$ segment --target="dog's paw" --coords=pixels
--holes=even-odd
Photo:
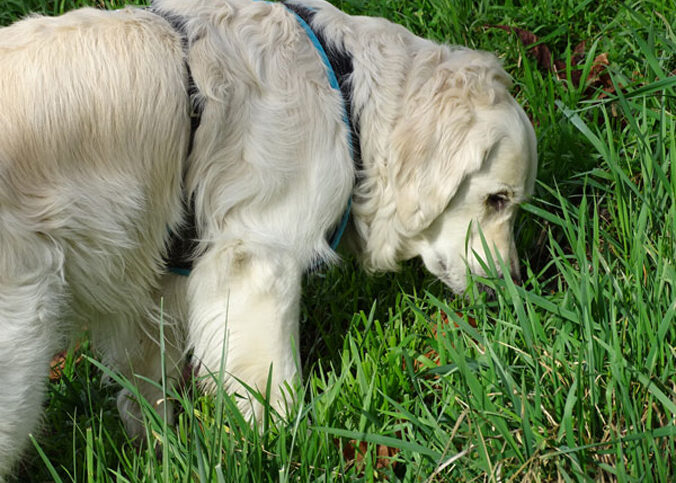
[[[117,396],[117,407],[121,420],[129,438],[137,444],[142,444],[145,439],[146,431],[140,407],[134,396],[126,389],[122,389]]]
[[[130,439],[139,445],[144,444],[148,430],[147,419],[156,415],[148,414],[143,414],[141,407],[135,396],[128,389],[122,389],[117,396],[117,405],[121,420],[126,431]],[[151,405],[160,421],[163,416],[164,411],[163,404],[169,404],[167,414],[167,425],[173,425],[174,419],[174,409],[171,401],[167,401],[163,398],[144,402],[144,406],[149,409]]]

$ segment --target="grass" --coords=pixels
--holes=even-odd
[[[168,427],[150,411],[146,411],[149,444],[140,451],[127,440],[115,411],[114,396],[119,387],[101,383],[107,373],[84,342],[81,363],[71,353],[61,380],[50,384],[44,427],[22,465],[18,479],[78,481],[330,481],[339,480],[468,481],[673,481],[676,473],[676,121],[675,117],[676,17],[669,1],[634,2],[584,1],[346,0],[335,3],[353,13],[385,16],[429,38],[497,52],[516,81],[514,92],[536,125],[540,155],[539,181],[534,198],[525,205],[516,227],[528,281],[518,287],[509,280],[486,279],[498,294],[495,302],[486,302],[473,287],[466,301],[452,296],[414,261],[392,276],[367,277],[348,256],[342,265],[306,278],[301,325],[305,387],[288,422],[267,418],[261,431],[248,427],[227,395],[203,396],[193,389],[169,390],[181,408],[176,427]],[[566,66],[560,76],[539,67],[514,34],[485,26],[508,25],[533,31]],[[55,14],[87,3],[79,0],[1,0],[0,22],[7,23],[31,10]],[[598,86],[573,83],[575,69],[582,68],[584,80],[601,52],[609,56],[607,95]],[[578,67],[574,66],[574,47],[585,39],[587,51]],[[443,324],[442,311],[456,323]]]

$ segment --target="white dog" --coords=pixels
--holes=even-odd
[[[467,288],[466,272],[483,273],[477,257],[501,256],[516,278],[519,264],[511,231],[518,205],[532,191],[536,170],[536,142],[528,117],[508,93],[510,79],[491,54],[426,41],[383,19],[348,16],[322,0],[304,0],[304,7],[250,0],[159,0],[150,10],[129,8],[120,11],[78,10],[56,18],[32,17],[0,31],[0,481],[10,470],[22,445],[39,420],[49,358],[84,324],[105,361],[130,377],[137,373],[156,381],[160,376],[158,329],[161,315],[167,321],[169,376],[176,378],[185,349],[192,348],[202,374],[219,373],[228,391],[245,393],[239,381],[264,392],[272,366],[272,403],[283,409],[286,391],[298,382],[298,324],[301,277],[314,263],[337,259],[326,238],[340,223],[351,200],[351,229],[367,270],[394,270],[399,262],[420,255],[428,269],[458,293]],[[194,209],[198,242],[190,277],[168,274],[164,261],[171,233],[180,232],[186,204]],[[297,13],[310,23],[328,54],[350,64],[337,78],[343,93],[330,84],[331,71]],[[130,433],[140,432],[136,403],[122,393],[118,404]],[[138,379],[141,392],[152,402],[161,397],[157,388]],[[243,398],[241,408],[253,416],[261,409]],[[493,253],[483,253],[480,229]]]

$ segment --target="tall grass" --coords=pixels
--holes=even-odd
[[[81,481],[259,481],[385,479],[411,481],[669,481],[674,479],[676,423],[676,224],[675,15],[671,4],[657,0],[641,3],[538,1],[346,0],[335,3],[353,13],[387,16],[424,36],[498,52],[516,81],[515,92],[537,127],[540,156],[539,181],[534,198],[525,205],[517,227],[527,280],[522,286],[490,276],[483,280],[497,291],[496,301],[486,301],[473,286],[467,299],[454,298],[414,262],[392,276],[367,277],[347,254],[344,264],[306,279],[301,326],[305,385],[288,420],[278,420],[269,409],[263,428],[251,428],[238,413],[233,399],[221,393],[207,398],[193,388],[165,388],[181,409],[173,428],[146,407],[148,441],[141,451],[128,441],[117,418],[113,398],[117,388],[100,383],[104,374],[133,390],[132,386],[98,363],[84,342],[82,363],[71,355],[63,377],[51,385],[44,432],[35,437],[35,451],[27,455],[18,479]],[[539,67],[514,35],[485,25],[513,25],[533,31],[569,66],[561,79]],[[588,73],[597,54],[607,53],[613,90],[606,94],[572,82],[573,47],[588,40],[583,69]],[[19,2],[4,0],[0,20],[6,23],[32,9],[54,14],[82,4],[76,0]]]

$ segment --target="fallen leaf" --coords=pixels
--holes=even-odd
[[[377,450],[376,469],[382,469],[391,467],[395,469],[397,462],[392,459],[399,451],[399,449],[390,447],[385,445],[378,445]]]
[[[431,326],[432,332],[435,338],[436,338],[439,333],[439,325],[441,325],[441,335],[446,338],[448,333],[443,327],[451,324],[448,316],[445,312],[440,311],[441,324],[435,324]],[[437,351],[433,349],[429,349],[423,356],[437,366],[441,365],[440,357]],[[425,362],[418,359],[413,359],[413,370],[418,371],[428,369],[428,367]],[[467,315],[467,322],[471,327],[476,328],[477,324],[475,318]],[[406,370],[406,363],[404,358],[402,356],[402,369]],[[461,312],[455,312],[459,318],[465,317]],[[457,323],[453,322],[454,328],[460,328]],[[440,375],[432,375],[433,379],[438,379]]]
[[[448,316],[445,312],[441,311],[440,310],[440,315],[444,324],[448,325],[450,322]],[[476,329],[477,325],[475,318],[471,317],[472,316],[467,316],[467,321],[470,326]],[[463,318],[463,314],[459,312],[456,312],[456,314],[459,318]],[[457,323],[453,322],[454,325],[457,329],[459,326]],[[436,334],[436,327],[435,325],[434,330],[435,336]]]
[[[615,91],[610,78],[606,71],[609,64],[608,53],[602,53],[596,57],[586,78],[582,80],[587,41],[583,40],[574,47],[570,59],[571,72],[567,74],[567,61],[563,59],[554,59],[550,48],[545,44],[539,43],[539,38],[531,32],[520,28],[503,25],[486,25],[487,28],[495,28],[516,34],[524,46],[528,48],[529,53],[535,58],[540,69],[544,71],[554,73],[559,80],[567,80],[569,74],[572,87],[577,89],[586,84],[585,94],[590,97],[598,89],[604,90],[598,97],[603,97]]]
[[[64,350],[55,355],[52,359],[50,363],[50,367],[49,380],[53,382],[59,381],[63,376],[63,372],[65,368],[67,357],[69,350]],[[75,360],[74,364],[79,364],[83,358],[83,356],[79,354]],[[75,352],[79,349],[76,345]]]
[[[545,44],[538,44],[531,47],[530,46],[537,43],[539,39],[536,35],[529,31],[520,28],[503,25],[485,25],[489,28],[496,28],[517,34],[517,35],[524,46],[529,48],[530,53],[534,56],[540,68],[547,71],[552,71],[552,55],[549,47]]]
[[[336,438],[333,443],[340,447],[342,441],[342,453],[346,463],[350,465],[354,464],[359,471],[363,471],[364,467],[364,458],[368,449],[368,444],[363,441],[358,441],[353,439],[346,442]],[[384,445],[376,445],[376,454],[375,469],[395,468],[397,463],[391,459],[401,450]],[[398,437],[401,437],[398,431]]]

